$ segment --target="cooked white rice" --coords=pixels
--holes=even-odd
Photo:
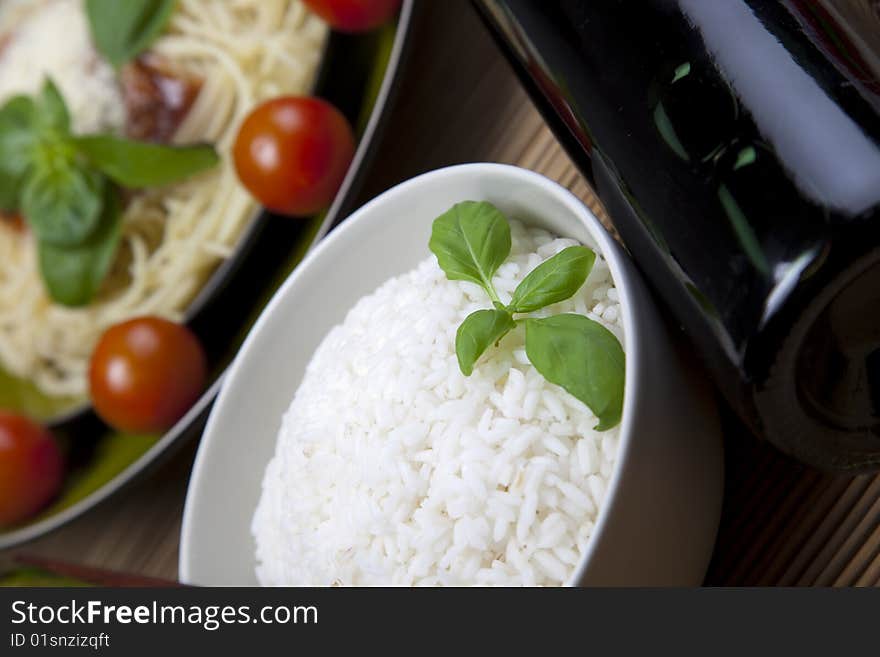
[[[259,581],[265,585],[558,585],[569,580],[594,528],[618,449],[618,430],[595,432],[596,418],[579,400],[542,378],[525,356],[523,328],[517,328],[479,360],[470,378],[460,374],[454,348],[456,329],[470,312],[491,306],[483,289],[469,283],[448,281],[432,255],[410,272],[390,280],[355,305],[342,324],[332,329],[317,349],[282,424],[274,457],[266,471],[261,499],[253,521]],[[505,303],[519,281],[541,261],[576,243],[512,221],[513,253],[493,281]],[[547,310],[551,313],[578,312],[602,323],[624,341],[618,299],[606,262],[599,257],[585,285],[574,297]]]

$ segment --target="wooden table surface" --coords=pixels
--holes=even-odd
[[[428,2],[415,27],[414,41],[388,131],[363,192],[363,201],[412,175],[450,164],[471,161],[494,161],[518,164],[558,180],[602,215],[601,206],[541,119],[466,1]],[[726,492],[722,523],[706,583],[724,585],[880,585],[880,475],[852,477],[827,476],[799,465],[748,435],[725,411]],[[195,445],[187,446],[156,472],[65,527],[16,551],[164,578],[176,578],[180,519]]]

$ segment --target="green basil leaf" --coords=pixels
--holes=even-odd
[[[85,243],[74,247],[62,247],[42,241],[38,242],[39,263],[43,280],[49,294],[54,301],[67,306],[81,306],[89,303],[99,289],[115,258],[121,234],[121,205],[117,191],[111,185],[106,185],[102,204],[103,210],[98,228]]]
[[[481,285],[494,301],[498,299],[490,282],[494,274],[510,253],[511,238],[509,225],[504,215],[490,203],[467,201],[457,204],[434,220],[429,246],[449,279],[470,281]]]
[[[515,322],[509,313],[503,310],[491,309],[493,310],[479,310],[469,315],[459,327],[456,336],[456,353],[461,371],[466,376],[471,376],[475,363],[488,347],[497,342],[515,327]]]
[[[39,119],[45,127],[57,130],[65,135],[69,134],[71,119],[65,102],[58,88],[50,78],[46,78],[40,97],[40,110]]]
[[[511,312],[518,313],[532,312],[567,299],[574,295],[584,283],[595,261],[595,253],[583,246],[573,246],[565,249],[538,266],[526,276],[515,290],[509,307]]]
[[[106,178],[96,172],[59,163],[54,166],[37,166],[30,175],[24,185],[21,195],[21,209],[39,241],[59,246],[73,246],[83,243],[96,229],[101,218],[103,201],[107,184]]]
[[[75,138],[75,144],[78,150],[90,160],[92,164],[117,183],[128,188],[155,187],[176,182],[215,166],[220,159],[211,145],[171,146],[142,142],[106,135],[94,135]]]
[[[0,109],[0,164],[9,176],[22,176],[31,165],[33,158],[33,152],[39,138],[39,133],[36,123],[36,118],[38,111],[35,103],[31,98],[23,96],[16,96],[7,101]]]
[[[64,159],[66,136],[69,129],[70,119],[62,97],[51,80],[47,78],[41,94],[36,100],[21,95],[11,99],[0,108],[0,197],[0,208],[7,210],[22,210],[27,177],[38,168],[50,166],[51,162]]]
[[[0,166],[0,211],[17,211],[19,207],[20,192],[23,181],[23,176],[11,172]]]
[[[526,321],[526,352],[531,363],[547,380],[563,388],[591,409],[598,419],[597,430],[607,430],[617,425],[621,421],[624,391],[625,371],[625,356],[620,343],[614,335],[604,327],[584,316],[576,314],[561,314],[541,319],[530,319]]]
[[[176,4],[175,0],[86,0],[86,8],[93,40],[98,50],[113,66],[118,68],[148,48],[152,43],[164,30],[172,14]]]

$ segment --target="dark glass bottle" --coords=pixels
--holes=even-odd
[[[880,3],[862,0],[474,0],[537,103],[574,159],[594,184],[630,252],[696,345],[727,398],[754,430],[799,459],[825,469],[854,471],[880,468],[880,121]]]

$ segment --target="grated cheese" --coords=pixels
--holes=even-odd
[[[39,91],[46,76],[51,77],[62,93],[70,112],[74,131],[80,133],[119,131],[126,119],[123,95],[113,68],[98,55],[91,41],[90,31],[81,0],[45,0],[41,2],[14,8],[9,16],[3,16],[8,26],[0,34],[0,103],[17,94],[32,95]]]

